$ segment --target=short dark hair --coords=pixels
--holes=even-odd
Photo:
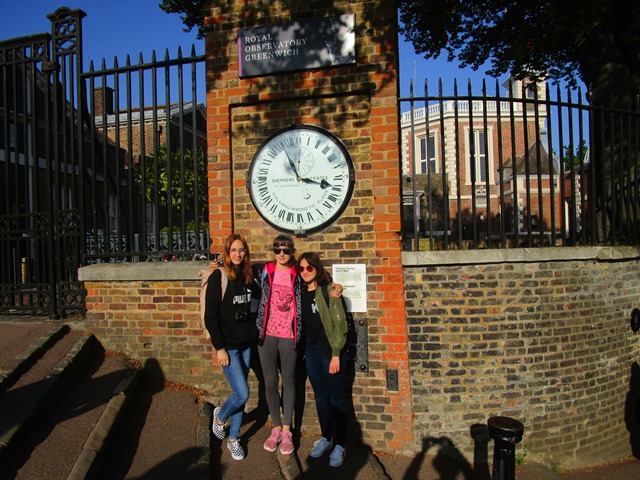
[[[289,236],[284,234],[280,234],[275,238],[273,242],[273,246],[274,248],[279,247],[283,247],[290,248],[294,250],[295,250],[294,242],[293,238]]]
[[[284,234],[280,234],[274,239],[273,244],[273,249],[281,247],[285,248],[289,248],[292,250],[291,255],[289,258],[288,266],[290,267],[294,266],[296,262],[295,255],[295,249],[294,242],[293,238],[289,236]]]

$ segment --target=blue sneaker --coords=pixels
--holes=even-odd
[[[314,442],[314,446],[309,455],[314,458],[319,458],[327,452],[333,447],[333,440],[329,441],[322,437],[319,441]]]
[[[338,467],[342,465],[345,457],[346,456],[346,452],[345,448],[339,445],[336,445],[333,451],[330,456],[329,465],[331,467]]]

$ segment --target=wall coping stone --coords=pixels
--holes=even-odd
[[[538,263],[542,262],[586,260],[603,261],[625,260],[640,258],[640,246],[619,246],[613,247],[600,246],[596,247],[550,247],[507,249],[462,250],[402,252],[402,262],[404,267],[419,266],[432,266],[478,264],[513,263]]]
[[[541,262],[586,260],[603,261],[628,260],[640,257],[640,246],[624,246],[614,247],[601,246],[597,247],[546,247],[534,248],[436,251],[402,252],[402,266],[430,266],[507,263],[537,263]],[[176,261],[172,262],[104,263],[81,267],[78,272],[79,281],[199,281],[198,271],[208,267],[208,261]]]
[[[78,279],[85,282],[122,281],[200,281],[198,274],[200,270],[208,268],[208,260],[203,261],[182,261],[123,263],[103,263],[90,265],[79,268],[78,273]]]

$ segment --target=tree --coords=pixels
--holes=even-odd
[[[185,26],[184,31],[188,32],[197,27],[197,38],[204,38],[204,27],[205,7],[213,5],[213,1],[205,0],[163,0],[158,6],[167,13],[179,13],[182,20]]]
[[[166,146],[161,145],[155,157],[151,156],[146,157],[144,161],[133,166],[133,177],[135,182],[143,191],[146,203],[172,208],[173,212],[186,222],[192,222],[197,218],[202,221],[206,211],[208,198],[206,162],[202,151],[198,151],[194,160],[193,152],[189,149],[185,149],[182,154],[176,150],[168,157]]]
[[[575,147],[575,152],[572,151],[570,145],[565,145],[563,155],[564,167],[565,171],[570,171],[572,167],[583,167],[588,159],[587,156],[589,150],[585,140],[582,139],[579,145]]]
[[[640,173],[635,166],[640,159],[639,146],[640,124],[637,113],[640,88],[640,2],[633,0],[602,1],[597,0],[399,0],[400,31],[414,46],[417,53],[434,59],[444,51],[450,61],[459,60],[462,66],[477,69],[488,63],[490,67],[487,73],[494,76],[508,74],[520,78],[563,80],[573,83],[579,78],[587,85],[591,105],[595,106],[591,120],[590,186],[593,190],[589,207],[598,224],[590,223],[592,241],[617,241],[615,231],[633,232],[638,220],[628,213],[640,211],[637,198],[630,194],[640,180]],[[629,111],[629,120],[618,116],[615,124],[607,119],[603,113],[613,109]]]
[[[604,1],[600,0],[416,0],[399,0],[400,31],[414,46],[417,53],[429,58],[436,58],[445,50],[450,61],[457,58],[463,67],[468,66],[477,69],[488,63],[492,66],[486,73],[493,76],[512,74],[518,78],[546,76],[551,79],[575,82],[578,77],[587,85],[592,95],[606,94],[612,92],[640,92],[640,2],[633,0]]]

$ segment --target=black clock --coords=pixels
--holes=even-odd
[[[247,186],[253,205],[264,220],[278,230],[301,236],[320,230],[335,222],[348,206],[354,189],[355,173],[351,157],[347,149],[337,136],[322,128],[311,125],[293,125],[274,133],[263,142],[253,157],[248,173]]]

